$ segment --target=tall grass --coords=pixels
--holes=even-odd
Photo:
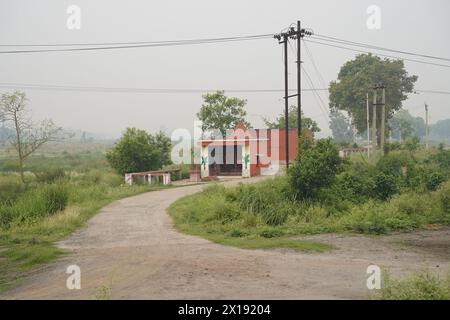
[[[51,261],[57,258],[62,252],[52,244],[68,235],[81,226],[96,212],[111,201],[143,192],[161,189],[161,185],[127,186],[122,186],[122,177],[106,169],[102,171],[98,170],[92,170],[85,172],[75,172],[53,179],[53,175],[46,175],[45,179],[38,182],[36,178],[31,178],[23,192],[15,187],[18,183],[18,178],[15,174],[7,175],[0,175],[0,184],[1,196],[3,200],[0,204],[0,245],[2,249],[0,253],[0,291],[5,290],[16,284],[22,277],[23,273],[37,265]],[[9,185],[15,192],[3,192],[3,190],[9,191]]]
[[[418,272],[406,278],[400,279],[393,279],[387,274],[384,275],[380,292],[373,296],[374,299],[387,300],[450,300],[450,273],[444,278],[432,273],[428,270],[423,270],[425,271]]]

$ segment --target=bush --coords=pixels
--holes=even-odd
[[[408,172],[413,169],[415,164],[411,157],[410,153],[402,152],[392,152],[387,155],[378,161],[376,165],[376,169],[381,172],[387,175],[396,176],[398,177],[403,176],[403,167]]]
[[[450,300],[450,273],[447,277],[447,279],[442,279],[438,276],[433,274],[429,271],[421,271],[423,272],[416,273],[406,279],[396,280],[391,279],[389,275],[385,274],[383,278],[380,292],[373,297],[382,300]]]
[[[12,204],[20,195],[22,193],[20,188],[19,177],[14,175],[0,175],[0,203]]]
[[[265,211],[274,204],[281,203],[287,201],[289,190],[288,180],[284,177],[278,177],[276,178],[265,181],[255,184],[248,185],[240,184],[238,188],[233,191],[225,191],[227,199],[234,199],[238,202],[240,207],[250,213],[261,213]]]
[[[395,177],[381,173],[378,173],[374,178],[374,187],[373,191],[376,198],[384,201],[388,199],[393,195],[399,192],[399,186],[397,185],[397,181]]]
[[[34,173],[36,177],[37,182],[42,183],[53,183],[56,181],[65,177],[65,172],[63,169],[59,168],[52,168],[54,169],[50,169],[40,172],[36,172]]]
[[[299,152],[297,158],[288,172],[292,192],[297,200],[312,199],[317,199],[321,189],[330,185],[341,168],[342,160],[339,156],[337,147],[332,143],[331,139],[322,139],[314,142],[306,140],[301,140],[299,147]]]
[[[449,181],[444,184],[440,186],[436,193],[437,194],[444,213],[448,218],[450,221],[450,181]]]
[[[48,185],[43,187],[41,191],[41,195],[43,199],[45,208],[45,213],[52,214],[56,212],[64,210],[67,205],[69,196],[67,191],[65,187],[57,184],[58,185]]]
[[[239,208],[237,204],[229,202],[221,202],[216,205],[215,213],[217,220],[221,221],[224,224],[235,220],[239,218],[240,218],[241,213]]]
[[[0,203],[0,229],[8,229],[13,219],[13,213],[11,207],[7,205],[1,205]]]
[[[262,219],[266,224],[274,226],[280,225],[284,223],[286,221],[290,211],[290,209],[289,205],[281,203],[282,204],[278,204],[271,206],[267,207],[266,209],[261,212],[261,215]]]
[[[282,230],[270,228],[266,228],[268,229],[265,229],[260,232],[260,236],[264,237],[265,238],[273,238],[280,237],[284,234]]]

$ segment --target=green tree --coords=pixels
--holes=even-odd
[[[36,123],[31,120],[27,106],[27,98],[24,92],[16,91],[11,94],[7,93],[0,96],[0,122],[7,126],[10,133],[8,140],[17,153],[20,175],[21,188],[23,191],[24,185],[24,163],[31,155],[43,145],[48,142],[63,139],[62,128],[55,126],[52,120],[46,120]]]
[[[430,136],[434,138],[434,139],[443,140],[450,140],[450,119],[443,119],[445,120],[440,120],[430,127]]]
[[[203,95],[204,102],[201,107],[199,112],[197,114],[198,119],[202,122],[202,131],[218,131],[224,138],[226,135],[227,130],[232,130],[238,122],[242,121],[248,129],[251,125],[245,121],[246,112],[245,109],[246,101],[238,98],[225,96],[224,91],[217,91],[214,93],[210,93]]]
[[[313,142],[307,139],[301,139],[297,158],[289,169],[288,174],[291,187],[297,200],[314,199],[318,198],[321,189],[330,185],[341,168],[342,160],[339,156],[337,146],[332,143],[331,139],[321,139]]]
[[[347,144],[352,142],[354,139],[354,135],[350,119],[348,118],[341,112],[334,110],[330,112],[330,127],[333,136],[333,140],[337,143],[343,143]]]
[[[277,117],[275,121],[271,122],[270,120],[264,119],[265,124],[267,128],[278,129],[285,128],[285,117],[284,112]],[[310,129],[313,133],[316,132],[320,132],[320,129],[315,121],[310,118],[304,116],[302,111],[302,128]],[[297,108],[294,104],[289,107],[288,114],[289,128],[297,128]]]
[[[416,137],[420,139],[424,137],[425,133],[425,122],[423,118],[419,117],[414,117],[406,110],[402,109],[397,111],[389,121],[389,127],[391,130],[391,136],[396,139],[403,140],[410,138]]]
[[[367,118],[365,104],[366,106],[366,94],[369,93],[369,97],[372,96],[373,87],[378,84],[382,84],[386,86],[386,120],[390,119],[396,111],[402,107],[402,102],[407,98],[407,94],[412,92],[418,77],[414,75],[409,76],[405,68],[402,60],[396,60],[384,59],[368,54],[360,54],[353,60],[347,62],[341,67],[337,80],[330,83],[329,95],[330,105],[331,109],[347,111],[353,119],[353,123],[361,135],[366,129],[366,124]],[[378,114],[377,118],[379,123],[382,115]],[[380,141],[380,132],[378,132],[378,141]],[[377,108],[378,112],[382,108]]]
[[[171,145],[170,138],[161,132],[154,135],[150,134],[145,131],[134,128],[128,128],[121,138],[107,154],[106,156],[109,163],[118,173],[122,174],[134,172],[139,172],[159,169],[162,167],[171,163],[170,157]]]

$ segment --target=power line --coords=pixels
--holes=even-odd
[[[439,94],[450,95],[450,91],[446,91],[432,90],[421,90],[417,89],[419,90],[414,90],[415,92],[426,93]]]
[[[259,35],[254,35],[230,37],[202,39],[180,40],[167,41],[145,42],[129,42],[115,43],[114,45],[98,44],[90,44],[95,46],[73,48],[51,49],[16,50],[0,51],[0,54],[8,54],[31,53],[56,52],[85,51],[105,50],[118,49],[141,48],[155,47],[178,46],[190,45],[209,44],[227,42],[258,40],[274,37],[270,34],[261,34]],[[68,44],[59,44],[51,46],[71,46]]]
[[[316,64],[312,54],[310,51],[308,46],[307,45],[305,41],[304,44],[304,45],[306,49],[307,54],[310,59],[313,66],[318,76],[320,82],[323,87],[327,87],[326,83]]]
[[[269,88],[261,89],[254,89],[250,88],[242,89],[214,89],[208,88],[204,89],[192,88],[194,89],[180,88],[147,88],[125,87],[112,87],[90,86],[80,86],[58,85],[44,85],[17,83],[0,83],[0,88],[17,89],[43,90],[46,91],[79,91],[122,93],[120,92],[129,93],[127,92],[134,93],[177,94],[190,93],[198,93],[213,92],[219,90],[232,93],[279,93],[284,91],[284,89]],[[436,90],[415,89],[414,92],[419,93],[424,93],[450,95],[450,91]],[[302,92],[324,91],[328,91],[328,88],[306,88],[302,89]],[[298,89],[291,88],[293,89],[288,89],[289,92],[294,92]]]
[[[425,61],[421,60],[412,59],[395,56],[376,53],[375,53],[371,51],[362,50],[336,45],[331,44],[312,40],[304,40],[312,43],[333,47],[348,50],[356,52],[365,53],[370,53],[376,56],[389,57],[387,58],[399,59],[407,61],[425,64],[450,68],[450,65],[447,65],[430,62]]]
[[[129,93],[127,92],[136,93],[144,93],[167,94],[199,93],[212,92],[219,90],[220,89],[193,89],[171,88],[143,88],[121,87],[110,87],[88,86],[76,86],[54,85],[40,85],[32,84],[10,83],[0,83],[0,88],[23,89],[53,91],[81,91],[94,92]],[[276,93],[283,92],[285,89],[234,89],[223,89],[223,91],[233,93]],[[315,88],[313,89],[302,89],[302,91],[311,91],[316,90],[327,91],[329,88]],[[296,89],[288,89],[288,91],[296,91]]]
[[[315,96],[318,100],[319,103],[318,103],[321,110],[324,115],[329,119],[326,106],[324,102],[321,97],[314,88],[314,84],[310,76],[306,70],[302,65],[301,67],[302,71],[304,72],[310,85],[310,87],[313,91],[315,95]]]
[[[342,39],[334,37],[326,36],[327,35],[314,34],[312,37],[318,38],[320,40],[327,41],[344,44],[356,46],[369,48],[378,50],[382,51],[386,51],[403,54],[433,59],[445,61],[450,61],[450,58],[446,58],[429,55],[400,50],[385,48],[387,47],[382,47],[369,44]]]

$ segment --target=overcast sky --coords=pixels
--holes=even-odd
[[[85,43],[172,40],[276,33],[300,18],[303,27],[312,28],[316,33],[396,49],[450,58],[450,46],[448,34],[450,27],[450,2],[446,0],[418,1],[367,1],[361,0],[347,1],[221,0],[134,1],[90,0],[0,0],[0,44]],[[0,83],[106,87],[200,89],[283,89],[283,71],[282,48],[274,38],[250,41],[187,46],[94,51],[14,54],[0,54]],[[129,125],[154,132],[160,129],[192,128],[196,113],[202,102],[201,93],[164,94],[79,92],[25,90],[36,118],[50,117],[61,126],[117,136]],[[249,119],[255,127],[262,127],[261,117],[273,118],[283,110],[282,93],[232,93],[248,100],[247,108]],[[326,83],[336,79],[340,66],[355,56],[354,52],[309,43],[308,46]],[[407,72],[420,76],[415,88],[421,89],[450,91],[450,68],[405,62]],[[422,93],[413,95],[403,104],[413,115],[424,116],[423,102],[429,103],[431,122],[450,117],[450,95],[443,95]],[[329,134],[328,118],[311,92],[305,92],[303,96],[304,113],[318,122],[325,135]],[[81,30],[70,30],[66,27],[67,7],[74,4],[81,8]],[[381,10],[381,30],[369,30],[366,25],[367,15],[366,10],[369,5],[378,5]],[[324,87],[303,49],[304,66],[318,89]],[[290,50],[290,87],[296,88],[295,55]],[[321,92],[322,100],[328,105],[327,92]],[[304,78],[303,89],[310,87]],[[5,88],[0,88],[0,93],[7,92]],[[1,51],[12,49],[2,46]]]

